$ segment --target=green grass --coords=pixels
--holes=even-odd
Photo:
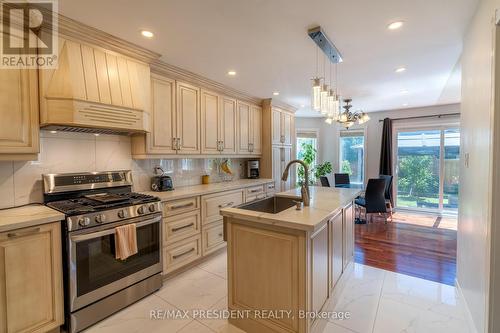
[[[417,200],[420,201],[426,202],[426,203],[438,205],[439,203],[439,198],[429,197],[413,197],[401,195],[398,195],[397,200],[397,202],[398,206],[403,207],[417,207]],[[448,204],[448,199],[444,198],[443,202],[444,206]]]

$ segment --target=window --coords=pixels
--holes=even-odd
[[[397,191],[396,203],[397,207],[423,210],[432,210],[447,211],[456,213],[458,208],[459,169],[460,135],[459,129],[454,127],[436,127],[438,128],[418,129],[413,130],[401,129],[397,131],[396,187]]]
[[[354,184],[364,184],[364,175],[365,163],[364,159],[365,141],[364,131],[340,131],[339,150],[339,172],[349,174],[350,182]]]
[[[298,129],[297,131],[296,148],[297,146],[296,153],[296,158],[302,160],[303,160],[306,152],[305,149],[309,144],[316,151],[312,165],[316,165],[317,163],[318,156],[317,152],[318,148],[318,130],[310,129],[306,130]],[[296,179],[299,183],[303,177],[301,174],[301,166],[296,169]]]

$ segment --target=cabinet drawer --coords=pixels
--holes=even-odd
[[[163,208],[163,216],[171,216],[195,210],[199,208],[199,197],[192,197],[190,198],[180,199],[172,201],[165,202]]]
[[[225,192],[213,195],[202,196],[202,224],[206,224],[217,221],[221,219],[220,209],[224,208],[238,205],[243,203],[243,190],[236,190],[238,191]]]
[[[258,186],[256,186],[250,187],[246,189],[246,195],[249,196],[254,196],[261,193],[264,193],[264,186],[262,185]]]
[[[274,183],[269,183],[264,185],[265,191],[267,193],[271,192],[274,193],[275,191],[275,183],[273,182]]]
[[[198,235],[175,243],[164,248],[163,251],[164,256],[163,261],[163,275],[171,272],[182,267],[187,264],[201,257],[201,239],[200,235]]]
[[[266,193],[259,193],[261,194],[253,195],[247,195],[246,199],[246,203],[248,203],[257,200],[266,198]]]
[[[225,246],[224,235],[223,225],[223,221],[220,220],[202,231],[202,237],[203,255],[206,255],[216,250]]]
[[[164,221],[164,245],[172,244],[172,243],[189,237],[198,234],[200,231],[200,224],[201,216],[198,210],[190,212],[174,216],[175,217],[165,218]]]

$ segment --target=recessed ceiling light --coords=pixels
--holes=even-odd
[[[51,134],[55,134],[58,132],[54,130],[51,130],[50,132]]]
[[[147,38],[152,38],[154,37],[154,33],[150,31],[146,30],[141,30],[142,37],[143,36]]]
[[[280,93],[277,91],[273,92],[274,97],[275,96],[278,96]]]
[[[407,94],[409,91],[405,89],[403,89],[402,91],[401,89],[401,94]]]
[[[236,71],[232,70],[231,70],[226,73],[230,76],[235,76],[236,75]]]
[[[100,136],[100,134],[98,133],[93,134],[97,137],[98,136]]]
[[[404,107],[408,106],[408,103],[405,103],[401,105]]]
[[[404,67],[399,67],[395,69],[396,74],[397,73],[401,73],[406,71],[406,68]]]
[[[399,29],[403,26],[404,22],[402,21],[396,21],[391,23],[386,27],[390,30],[395,30]]]

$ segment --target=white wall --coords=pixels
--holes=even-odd
[[[478,332],[498,332],[500,327],[488,326],[488,320],[493,323],[495,316],[489,309],[488,303],[494,300],[489,298],[490,286],[490,247],[497,240],[491,238],[492,180],[492,172],[498,173],[498,170],[492,170],[492,131],[494,116],[493,96],[494,83],[493,78],[494,32],[495,26],[494,22],[495,10],[500,7],[500,0],[482,0],[465,34],[462,58],[462,103],[461,107],[462,125],[461,145],[462,156],[469,155],[468,167],[464,157],[460,170],[460,200],[458,232],[457,281],[464,296],[473,321]],[[492,204],[497,206],[498,202]]]
[[[366,174],[365,179],[378,177],[379,173],[379,166],[381,142],[383,123],[378,121],[385,118],[399,118],[425,115],[446,114],[460,112],[460,104],[450,104],[448,105],[434,106],[418,108],[373,112],[369,114],[371,119],[365,124],[361,126],[352,126],[353,130],[361,128],[365,129],[365,154]],[[318,159],[320,162],[329,161],[333,163],[335,173],[339,169],[338,160],[339,141],[338,139],[339,131],[343,129],[337,125],[329,125],[325,123],[323,118],[296,118],[296,129],[302,129],[315,128],[319,129],[319,135],[318,146],[319,144]],[[412,123],[413,121],[409,120],[407,121],[397,121],[399,125]]]

